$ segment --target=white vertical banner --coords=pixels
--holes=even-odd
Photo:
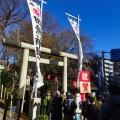
[[[79,84],[79,76],[80,72],[82,69],[82,62],[83,56],[82,47],[80,39],[79,26],[79,20],[80,20],[78,15],[78,18],[75,17],[71,15],[66,13],[66,14],[71,25],[77,37],[78,41],[78,50],[79,48],[78,53],[79,51],[78,56],[78,64],[79,68],[77,69],[79,69],[77,83],[77,84],[78,89],[80,85]]]
[[[68,19],[76,35],[79,41],[80,39],[79,33],[79,29],[78,25],[77,20],[73,20],[72,18],[68,17]]]
[[[34,45],[35,49],[36,61],[36,67],[37,67],[35,80],[34,83],[36,85],[33,85],[33,89],[36,89],[44,85],[42,75],[41,77],[40,65],[39,67],[40,61],[40,51],[42,39],[42,25],[41,12],[40,5],[35,2],[31,0],[27,0],[30,12],[32,23],[33,33]]]
[[[76,19],[72,18],[71,19],[68,15],[68,19],[76,35],[78,40],[79,50],[79,56],[78,54],[79,62],[79,71],[83,70],[82,69],[82,63],[83,55],[82,48],[80,40],[80,36],[79,31],[78,21]],[[79,19],[79,18],[78,17],[78,19]]]

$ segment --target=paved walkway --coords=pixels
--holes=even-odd
[[[0,120],[3,120],[4,110],[5,109],[0,108]],[[6,120],[8,120],[8,116],[6,116]]]
[[[0,103],[0,120],[3,120],[4,110],[5,104],[1,102]],[[6,120],[8,120],[8,117],[9,113],[7,113]]]
[[[4,111],[0,108],[0,120],[4,119],[3,118]]]

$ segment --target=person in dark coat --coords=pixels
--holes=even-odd
[[[100,111],[99,120],[120,120],[120,86],[116,85],[110,85],[109,89],[110,95],[107,99],[106,102],[104,102],[102,106]]]
[[[64,107],[63,111],[64,115],[64,119],[62,120],[73,120],[73,118],[75,110],[77,107],[75,100],[72,94],[68,92],[67,91],[66,96],[67,96],[65,100],[64,98],[64,101],[62,103],[63,109]]]
[[[29,109],[30,97],[30,93],[27,89],[27,91],[25,91],[25,95],[24,99],[25,103],[24,101],[23,112],[26,113],[28,116],[29,114]]]
[[[53,112],[53,108],[52,103],[53,99],[56,94],[53,90],[51,93],[49,104],[49,120],[51,120],[51,117]]]
[[[95,98],[94,97],[90,97],[89,99],[90,103],[87,108],[86,113],[87,120],[98,120],[99,116],[99,111],[100,111],[99,107],[95,104]]]
[[[52,112],[52,117],[51,115],[52,120],[62,120],[62,107],[61,102],[62,104],[63,99],[60,95],[60,93],[58,90],[53,98],[52,102],[51,100]]]
[[[87,107],[90,103],[89,99],[91,96],[91,94],[89,93],[85,93],[85,101],[82,102],[82,110],[83,120],[87,119],[86,118],[86,113]]]

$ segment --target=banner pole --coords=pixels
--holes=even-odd
[[[83,58],[82,47],[80,39],[80,28],[79,30],[80,22],[78,22],[82,20],[79,18],[79,14],[78,17],[78,18],[71,15],[67,13],[64,13],[68,16],[69,16],[68,19],[77,37],[78,43],[78,72],[79,70],[78,74],[77,83],[77,88],[80,89],[79,75],[79,74],[82,69],[82,60]],[[76,19],[74,20],[69,18],[70,17]],[[77,21],[76,22],[76,20],[77,20]]]
[[[41,5],[40,7],[40,4],[37,3],[31,0],[27,0],[29,9],[30,11],[31,18],[32,22],[33,32],[33,36],[35,49],[36,61],[36,70],[37,68],[36,72],[36,76],[34,82],[34,87],[36,88],[32,88],[36,91],[34,91],[35,95],[36,98],[38,96],[36,96],[37,94],[37,88],[38,88],[44,85],[43,80],[41,76],[40,65],[40,56],[42,37],[42,18],[41,18],[42,16],[43,0],[41,2],[42,7]]]

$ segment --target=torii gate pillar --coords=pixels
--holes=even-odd
[[[67,57],[64,57],[63,64],[64,64],[63,67],[64,68],[63,73],[63,89],[65,94],[67,91]]]
[[[25,89],[26,85],[26,79],[27,73],[28,63],[29,59],[28,61],[29,57],[29,49],[24,49],[23,55],[23,59],[22,64],[20,78],[19,87],[18,96],[21,100],[22,97],[22,100],[24,100]],[[21,111],[23,111],[23,102],[22,103]]]

